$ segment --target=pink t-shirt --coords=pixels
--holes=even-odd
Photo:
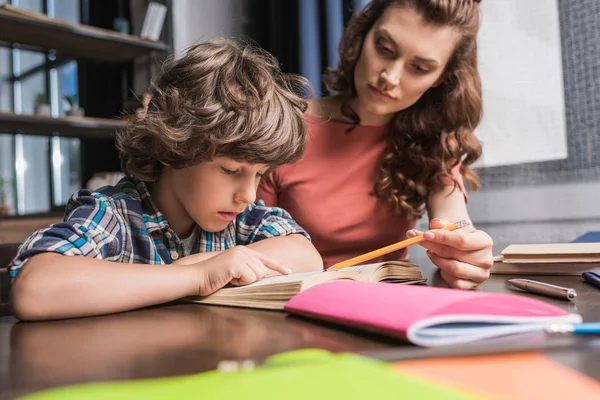
[[[260,184],[257,197],[265,201],[266,205],[280,207],[288,211],[294,220],[308,232],[323,259],[325,268],[344,260],[405,239],[407,230],[415,227],[416,219],[405,213],[397,216],[392,215],[388,206],[374,195],[373,187],[377,177],[377,167],[385,149],[387,127],[358,126],[348,133],[347,129],[352,125],[334,122],[326,122],[307,114],[308,134],[307,148],[303,159],[294,164],[280,167]],[[405,249],[368,262],[400,259],[406,259],[408,253]],[[462,185],[462,179],[457,167],[452,173]]]

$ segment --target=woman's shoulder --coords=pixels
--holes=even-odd
[[[319,119],[324,121],[328,120],[327,116],[331,113],[333,98],[331,97],[324,97],[320,98],[313,98],[308,100],[308,106],[307,110],[305,114],[315,119]]]
[[[346,138],[349,131],[374,134],[377,133],[384,134],[388,129],[384,126],[378,126],[356,125],[352,119],[342,113],[343,104],[345,100],[342,96],[332,96],[308,100],[309,106],[304,116],[309,124],[308,129],[312,132],[324,131],[331,135],[336,133]],[[352,140],[358,140],[354,136]],[[371,140],[368,137],[364,140]]]
[[[318,121],[325,123],[333,122],[336,123],[346,123],[351,122],[341,112],[343,99],[338,96],[330,96],[328,97],[309,99],[308,102],[308,108],[305,114],[309,120]]]

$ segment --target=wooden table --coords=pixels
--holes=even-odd
[[[0,318],[0,398],[5,399],[43,389],[82,382],[105,381],[190,374],[214,369],[220,360],[260,359],[281,352],[304,348],[322,348],[337,352],[351,351],[372,354],[404,354],[413,357],[430,354],[431,349],[418,348],[396,340],[311,322],[278,312],[185,304],[174,304],[114,315],[49,322],[19,323],[12,317]],[[600,338],[573,337],[569,336],[542,341],[543,346],[552,346],[546,352],[551,358],[600,380]],[[535,277],[537,279],[572,287],[578,291],[578,298],[572,303],[533,295],[529,296],[542,299],[570,311],[582,314],[585,321],[600,321],[600,290],[586,284],[578,277]],[[509,292],[504,283],[509,276],[494,276],[480,288],[490,292]],[[432,266],[426,264],[423,268],[430,285],[443,286],[441,278]],[[533,343],[540,344],[539,337],[531,339]],[[489,343],[490,348],[499,344]]]

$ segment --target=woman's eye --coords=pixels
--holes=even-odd
[[[388,55],[392,55],[393,53],[393,51],[389,48],[387,47],[379,41],[377,41],[376,44],[376,48],[381,52],[384,54]]]
[[[418,65],[414,65],[414,69],[419,73],[421,74],[425,74],[429,72],[430,71]]]
[[[226,174],[227,175],[234,175],[238,173],[239,171],[239,169],[235,170],[231,170],[223,167],[221,167],[222,172]]]

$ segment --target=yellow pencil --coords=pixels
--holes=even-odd
[[[420,243],[424,241],[423,234],[421,234],[416,236],[396,243],[364,254],[335,264],[328,268],[328,270],[338,270],[359,264],[364,262],[405,248],[411,245]],[[451,231],[465,227],[472,223],[468,220],[464,220],[445,226],[440,229]]]

